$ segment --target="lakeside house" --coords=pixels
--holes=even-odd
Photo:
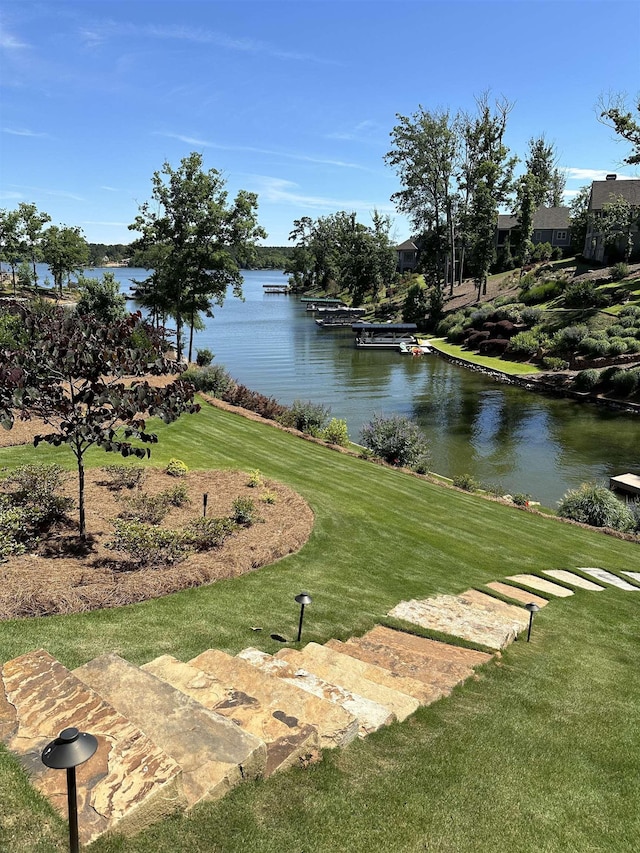
[[[602,216],[604,206],[609,203],[617,196],[621,196],[634,207],[640,213],[640,179],[618,180],[616,174],[609,174],[604,181],[593,181],[591,188],[588,210],[589,215],[583,255],[586,259],[604,263],[608,261],[606,241],[599,224]],[[634,244],[633,254],[640,252],[640,231],[637,221],[632,236]]]
[[[543,206],[536,211],[533,218],[533,230],[531,238],[533,244],[549,243],[553,248],[569,249],[571,242],[570,208],[566,206],[548,207]],[[519,221],[517,216],[512,214],[502,215],[498,215],[498,222],[496,234],[496,248],[504,248],[508,239],[512,249],[519,241]]]
[[[413,272],[417,268],[418,248],[411,240],[407,240],[396,247],[397,257],[397,272],[402,275],[406,272]]]

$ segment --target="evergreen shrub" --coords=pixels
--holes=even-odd
[[[429,446],[426,438],[417,424],[406,417],[395,415],[388,417],[376,415],[373,420],[363,427],[361,433],[361,439],[365,447],[372,451],[376,456],[390,464],[403,467],[424,466],[429,459]]]
[[[600,371],[596,369],[592,368],[578,372],[574,380],[574,385],[577,390],[584,391],[590,391],[598,385],[600,381]]]
[[[182,461],[176,458],[171,458],[169,461],[165,470],[168,475],[176,477],[185,477],[189,470],[187,465]]]
[[[585,483],[575,490],[570,490],[559,503],[558,514],[559,516],[597,527],[605,527],[622,531],[629,531],[633,529],[635,521],[631,511],[608,488],[591,483]]]

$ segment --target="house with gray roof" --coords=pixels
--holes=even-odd
[[[397,271],[401,274],[415,271],[417,266],[418,248],[411,240],[407,240],[396,247],[397,257]]]
[[[600,223],[604,206],[614,200],[616,196],[621,196],[627,201],[640,213],[640,179],[618,180],[616,174],[609,174],[604,181],[596,181],[592,183],[588,210],[589,214],[587,229],[583,254],[586,259],[606,263],[609,259],[609,253],[605,238],[600,227]],[[640,253],[640,233],[637,223],[632,238],[634,242],[634,254]]]
[[[533,244],[549,243],[552,247],[569,248],[571,241],[570,208],[565,206],[553,207],[546,207],[542,206],[535,212],[533,219],[533,230],[531,238]],[[519,241],[519,221],[517,216],[511,215],[499,215],[496,236],[496,245],[498,249],[504,247],[508,237],[512,246]]]

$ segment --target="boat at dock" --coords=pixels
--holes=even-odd
[[[351,326],[354,321],[366,314],[366,309],[358,308],[336,307],[321,310],[315,320],[316,324],[322,328],[331,327],[344,327]]]
[[[320,310],[325,310],[332,307],[347,307],[342,299],[327,297],[301,297],[300,302],[304,304],[307,311],[312,312]]]
[[[407,344],[401,343],[399,347],[399,351],[404,354],[408,354],[417,357],[421,356],[426,353],[433,352],[429,341],[423,338],[417,337],[415,344]]]
[[[263,284],[263,290],[265,294],[289,294],[291,291],[290,285],[274,284]]]
[[[352,330],[356,333],[355,344],[357,348],[392,349],[400,349],[401,345],[410,347],[419,345],[416,335],[418,325],[411,323],[385,323],[381,324],[369,323],[356,323],[352,325]]]

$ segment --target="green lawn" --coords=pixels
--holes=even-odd
[[[259,851],[265,853],[332,851],[456,851],[635,851],[640,830],[637,806],[640,789],[640,739],[637,612],[640,594],[609,590],[557,601],[537,615],[531,643],[518,642],[447,699],[338,753],[328,753],[320,765],[240,787],[220,802],[199,807],[188,817],[166,821],[131,840],[99,838],[92,851]],[[304,587],[314,596],[305,618],[305,642],[364,633],[401,599],[460,591],[512,573],[553,567],[602,566],[616,571],[640,567],[640,549],[636,545],[497,504],[326,449],[265,425],[205,406],[202,412],[161,429],[151,462],[159,466],[175,455],[192,467],[257,469],[292,486],[307,498],[317,518],[311,539],[299,553],[244,577],[142,604],[103,612],[3,623],[0,639],[2,661],[42,645],[71,668],[109,649],[139,664],[165,652],[186,660],[211,645],[233,653],[250,644],[272,652],[281,646],[268,638],[273,631],[293,638],[299,612],[292,597]],[[0,849],[15,851],[65,850],[65,824],[30,789],[15,760],[0,751]],[[70,461],[63,449],[1,449],[0,465],[16,465],[28,459]],[[111,458],[97,452],[89,460],[102,465]],[[265,628],[259,636],[249,630],[252,624]]]
[[[540,368],[529,363],[513,362],[499,358],[480,355],[465,349],[460,346],[438,338],[430,340],[430,345],[435,349],[469,363],[477,365],[509,375],[522,375],[540,373]]]

